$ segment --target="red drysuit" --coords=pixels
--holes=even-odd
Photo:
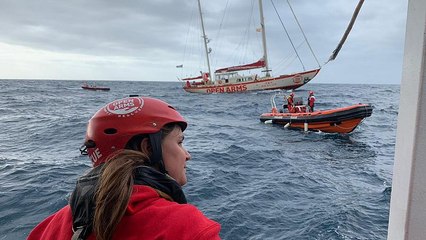
[[[205,217],[195,206],[188,204],[180,204],[172,202],[160,197],[156,191],[150,187],[142,185],[134,185],[132,194],[124,216],[115,231],[113,239],[136,239],[140,240],[145,239],[174,239],[172,240],[185,239],[197,240],[210,239],[215,240],[219,239],[220,225],[216,222]],[[72,216],[70,206],[68,205],[50,216],[34,228],[28,237],[28,240],[32,240],[41,239],[45,240],[54,239],[65,239],[69,240],[73,236],[72,225]],[[95,236],[93,233],[89,236],[88,240],[95,240]]]

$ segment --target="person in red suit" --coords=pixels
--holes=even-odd
[[[31,240],[42,239],[87,239],[91,240],[130,239],[220,239],[220,224],[208,218],[193,205],[188,204],[181,187],[187,183],[186,165],[191,156],[183,145],[184,137],[183,132],[187,126],[185,119],[170,105],[160,100],[153,98],[133,96],[111,102],[97,112],[88,122],[85,141],[80,151],[91,159],[93,166],[91,171],[79,178],[70,199],[69,204],[40,223],[32,230],[27,239]]]
[[[292,92],[287,98],[287,106],[288,110],[290,113],[294,113],[296,109],[295,110],[294,101],[294,93]]]
[[[309,111],[312,112],[314,111],[315,99],[316,101],[314,94],[314,92],[312,91],[309,92],[308,103]]]

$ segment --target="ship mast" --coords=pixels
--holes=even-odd
[[[270,75],[270,70],[268,64],[267,50],[266,43],[266,37],[264,20],[263,11],[262,0],[259,0],[260,21],[261,26],[262,38],[262,42],[264,54],[263,55],[265,56],[263,56],[265,64],[265,68],[266,76],[269,77]]]
[[[210,63],[209,56],[209,50],[207,45],[208,41],[208,39],[205,33],[203,18],[201,8],[200,0],[198,0],[198,4],[200,17],[201,22],[202,32],[203,33],[202,37],[204,41],[204,45],[205,49],[207,63],[209,75],[210,80],[213,80],[213,77],[211,73]]]

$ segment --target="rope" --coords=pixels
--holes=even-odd
[[[305,67],[295,47],[292,40],[291,39],[287,30],[277,10],[273,1],[274,0],[271,0],[271,2],[276,13],[281,23],[282,27],[283,27],[288,38],[298,58],[304,70],[305,71],[306,71]]]
[[[351,30],[359,12],[364,0],[360,0],[354,12],[350,22],[343,36],[338,45],[331,55],[326,63],[324,63],[324,65],[333,60],[336,58],[343,45],[347,38]]]
[[[218,41],[215,41],[214,44],[214,49],[221,49],[222,42],[221,39],[223,38],[220,38],[222,29],[223,29],[223,25],[226,15],[227,17],[228,10],[229,0],[227,0],[226,4],[224,8],[223,14],[219,25],[219,29],[217,33],[216,34],[216,39],[218,39]],[[212,58],[215,59],[215,51],[213,51],[212,54]],[[215,62],[216,66],[217,64],[217,59]]]
[[[308,46],[316,61],[319,67],[321,68],[321,66],[313,50],[312,49],[311,45],[310,45],[308,40],[298,20],[290,4],[289,0],[287,0],[287,2],[294,17],[299,27],[299,28],[301,31]]]

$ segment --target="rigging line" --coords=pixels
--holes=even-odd
[[[281,64],[279,66],[281,67],[276,67],[277,71],[283,71],[287,70],[292,63],[297,59],[297,56],[293,55],[291,56],[290,56],[283,60]]]
[[[299,27],[299,28],[301,31],[308,46],[316,61],[320,69],[321,67],[321,66],[308,40],[298,20],[290,4],[289,0],[287,0],[287,2],[294,17]]]
[[[241,54],[241,58],[240,60],[241,62],[245,62],[245,58],[246,60],[248,57],[248,53],[250,48],[249,45],[251,37],[251,30],[253,15],[254,4],[254,0],[252,0],[251,5],[251,10],[248,16],[247,26],[245,31],[245,35],[244,46],[243,45],[244,51],[242,56]]]
[[[204,55],[202,47],[202,42],[197,36],[202,36],[201,25],[198,18],[195,16],[197,8],[196,9],[196,4],[193,4],[191,9],[190,22],[188,29],[190,37],[189,38],[189,42],[186,44],[189,46],[187,55],[189,56],[188,62],[192,62],[190,65],[189,63],[187,68],[185,62],[184,63],[183,69],[187,70],[185,72],[189,72],[189,76],[192,76],[193,72],[197,72],[201,69],[206,65],[204,61],[206,61],[200,56]],[[198,56],[195,59],[194,56]],[[197,0],[192,0],[195,2]]]
[[[188,44],[188,40],[190,35],[190,28],[191,24],[188,24],[187,31],[185,39],[184,51],[183,56],[183,63],[185,60],[186,56],[186,52]],[[192,12],[191,10],[190,21],[191,23],[192,21]]]
[[[253,11],[253,4],[254,0],[252,0],[251,5],[251,11],[249,11],[249,14],[247,18],[247,23],[246,27],[241,35],[242,37],[239,42],[236,49],[234,50],[235,54],[233,57],[235,63],[242,64],[244,63],[246,58],[248,49],[250,34],[250,28]],[[240,49],[242,50],[237,50]]]
[[[215,41],[214,44],[214,49],[221,49],[222,42],[221,40],[222,38],[220,37],[222,28],[223,28],[223,24],[228,11],[229,0],[227,0],[226,5],[225,5],[223,13],[220,24],[219,25],[219,29],[216,35],[216,38],[214,38],[219,40],[217,41]],[[216,51],[212,51],[212,58],[216,59],[215,62],[217,66],[217,60],[215,56],[216,56]]]
[[[276,13],[281,23],[281,25],[282,25],[289,40],[297,56],[304,70],[305,71],[306,71],[305,67],[295,47],[289,35],[287,30],[284,25],[282,20],[276,8],[274,2],[273,4],[273,0],[271,0],[271,2]]]
[[[241,64],[243,63],[245,59],[245,55],[247,55],[249,42],[250,34],[250,28],[253,16],[254,2],[254,0],[252,0],[251,3],[251,10],[248,16],[248,25],[242,33],[241,36],[242,36],[233,51],[231,55],[231,56],[228,57],[228,61],[235,62]]]
[[[188,50],[190,34],[191,30],[191,26],[194,18],[195,9],[194,5],[191,9],[190,20],[190,24],[188,24],[187,33],[185,39],[185,41],[184,50],[182,63],[180,63],[184,66],[181,69],[181,73],[185,72],[184,71],[184,67],[186,64],[186,62],[187,54],[190,55],[191,55],[191,50],[189,47],[189,53],[187,53],[187,51]]]
[[[199,22],[199,17],[198,15],[196,20],[194,17],[194,21],[196,25],[196,31],[195,29],[196,34],[193,35],[193,50],[192,54],[198,56],[195,60],[195,61],[198,65],[198,66],[194,68],[197,69],[197,74],[198,76],[198,71],[203,69],[207,64],[205,59],[204,57],[205,53],[203,47],[203,42],[199,39],[202,38],[202,29],[200,21]],[[195,11],[198,10],[194,6]]]
[[[261,53],[259,57],[259,49],[262,49],[263,47],[262,39],[262,35],[257,33],[260,29],[258,24],[260,23],[258,19],[257,14],[253,14],[256,9],[255,0],[251,1],[250,21],[252,25],[250,25],[255,27],[255,33],[251,35],[251,39],[253,39],[250,50],[251,50],[251,57],[253,61],[256,61],[263,57],[263,53],[262,55]],[[251,33],[253,33],[252,30]]]
[[[274,65],[278,66],[280,67],[273,67],[279,70],[286,70],[294,61],[297,57],[297,56],[292,54],[282,58],[282,60],[277,64]],[[303,41],[295,48],[298,49],[304,44],[304,41]]]

